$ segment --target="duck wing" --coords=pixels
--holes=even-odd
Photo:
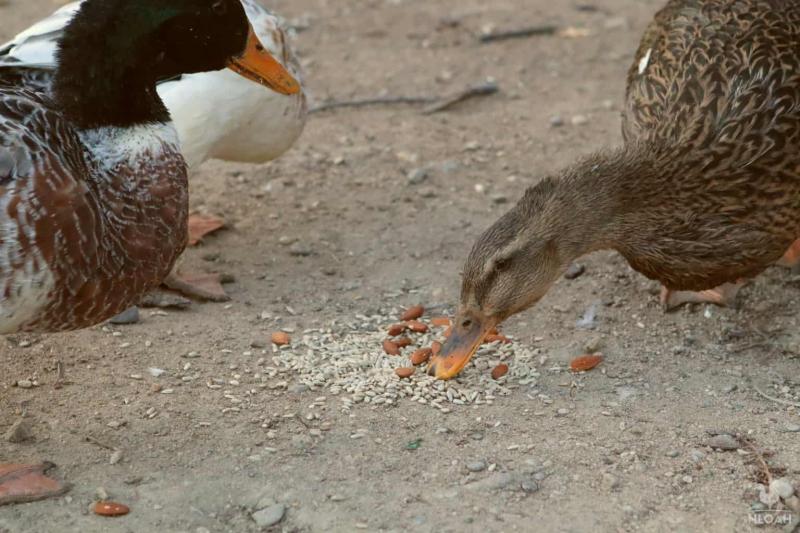
[[[623,133],[627,143],[636,139],[654,140],[689,149],[698,148],[730,149],[724,156],[732,165],[747,165],[771,153],[781,157],[781,149],[800,144],[798,128],[800,124],[800,2],[791,0],[671,0],[657,15],[645,34],[628,75],[626,106],[623,119]]]
[[[95,187],[87,180],[93,175],[82,144],[73,127],[47,104],[46,96],[32,91],[0,87],[0,297],[0,330],[7,331],[10,320],[19,319],[20,306],[28,308],[36,288],[43,290],[57,282],[63,292],[78,291],[85,283],[85,275],[91,271],[87,262],[96,256],[103,223],[98,217]],[[46,304],[46,294],[36,294],[40,305]]]

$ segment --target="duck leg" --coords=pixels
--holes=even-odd
[[[224,302],[230,299],[222,287],[220,274],[191,274],[179,273],[176,267],[162,283],[167,288],[188,297],[204,301]],[[188,246],[195,246],[207,235],[222,229],[225,225],[224,221],[219,217],[191,214],[188,220]]]
[[[791,268],[793,274],[800,274],[800,239],[797,239],[790,247],[776,264],[780,266]]]
[[[185,296],[203,301],[225,302],[230,300],[221,283],[221,278],[220,274],[179,274],[174,270],[163,280],[162,284],[169,289],[180,293]]]
[[[69,485],[47,476],[46,472],[56,466],[52,463],[46,462],[38,465],[8,464],[0,464],[0,506],[8,504],[31,502],[58,496],[69,490]]]
[[[727,283],[713,289],[701,291],[687,291],[673,290],[662,287],[660,299],[662,305],[665,311],[672,310],[686,303],[710,303],[721,306],[732,306],[739,290],[746,282],[745,280],[740,280],[734,283]]]

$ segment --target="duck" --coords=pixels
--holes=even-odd
[[[300,85],[302,90],[289,96],[267,91],[229,70],[183,74],[158,80],[157,91],[168,110],[178,133],[183,156],[189,166],[190,176],[202,175],[196,170],[209,159],[218,159],[236,163],[265,164],[278,158],[290,149],[303,133],[308,113],[308,102],[301,66],[292,46],[289,30],[283,21],[255,0],[241,0],[244,10],[256,35],[269,53],[280,62]],[[0,84],[11,84],[43,91],[49,91],[57,63],[56,58],[57,44],[66,26],[84,2],[79,1],[67,4],[22,32],[0,48]],[[224,301],[228,298],[220,284],[212,293],[205,287],[178,273],[177,268],[164,281],[164,288],[198,300]],[[189,235],[202,235],[204,217],[189,216]],[[218,224],[223,225],[224,221],[218,218]]]
[[[181,143],[182,152],[190,170],[190,177],[197,175],[196,170],[208,159],[218,159],[236,163],[263,164],[277,159],[294,145],[304,130],[308,113],[308,104],[302,69],[292,44],[290,32],[283,20],[254,0],[241,0],[249,21],[260,41],[271,55],[279,61],[301,85],[301,90],[288,97],[261,88],[229,70],[176,75],[158,82],[157,91],[170,113]],[[66,26],[84,2],[78,1],[67,4],[28,28],[0,47],[0,80],[14,76],[18,85],[20,75],[25,76],[24,84],[43,90],[50,85],[55,68],[57,44]]]
[[[796,262],[800,227],[800,3],[790,0],[669,0],[647,27],[628,74],[622,122],[623,144],[587,156],[529,187],[515,206],[481,234],[466,257],[454,329],[439,354],[431,359],[427,372],[442,380],[458,376],[492,327],[538,303],[575,259],[599,250],[617,250],[637,272],[662,284],[661,304],[668,305],[675,299],[723,304],[732,302],[740,285],[780,260]]]
[[[187,244],[188,172],[176,130],[155,87],[158,79],[228,68],[262,89],[290,95],[300,92],[300,84],[265,48],[256,35],[239,0],[85,0],[70,20],[58,41],[56,67],[48,90],[36,90],[26,83],[0,86],[0,334],[23,332],[51,333],[95,326],[134,304],[144,293],[159,285]],[[0,464],[0,504],[35,499],[59,493],[62,487],[40,483],[46,469],[40,465]]]

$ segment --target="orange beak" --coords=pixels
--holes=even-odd
[[[261,43],[251,25],[245,50],[241,56],[231,59],[228,64],[228,68],[250,80],[268,87],[274,91],[282,94],[289,95],[298,93],[301,89],[299,82],[269,53]]]
[[[488,318],[478,313],[468,312],[462,312],[456,319],[450,336],[446,341],[440,353],[432,357],[428,369],[428,374],[434,376],[438,379],[447,380],[457,376],[468,363],[489,333],[498,323],[497,319]]]

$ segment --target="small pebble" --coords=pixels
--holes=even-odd
[[[770,484],[769,489],[770,493],[777,495],[781,498],[785,500],[789,498],[793,495],[795,491],[793,485],[788,479],[784,478],[774,479]]]
[[[571,118],[571,124],[574,126],[581,126],[587,124],[589,121],[588,117],[584,115],[576,115]]]
[[[691,460],[695,463],[699,463],[705,458],[706,454],[702,451],[698,449],[695,449],[691,450],[689,455]]]
[[[251,515],[257,526],[261,528],[266,528],[274,526],[282,521],[286,512],[286,506],[279,503],[258,511]]]
[[[571,263],[564,274],[564,278],[569,280],[573,280],[581,276],[585,271],[585,266],[581,264],[575,263]]]
[[[300,242],[296,242],[289,247],[289,251],[290,255],[298,257],[305,257],[313,255],[313,249],[309,246]]]
[[[466,466],[467,470],[474,473],[481,472],[487,468],[486,462],[481,460],[482,461],[478,461],[467,463]]]
[[[429,178],[429,170],[425,168],[415,168],[407,173],[407,179],[409,184],[413,185],[417,185],[422,183]]]
[[[740,442],[732,436],[727,434],[720,434],[709,439],[706,443],[708,446],[714,449],[729,451],[739,449],[741,446]]]
[[[111,318],[109,322],[116,325],[128,325],[138,323],[140,319],[140,315],[138,307],[134,306],[129,308],[121,313]]]

